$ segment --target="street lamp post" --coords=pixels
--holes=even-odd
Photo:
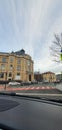
[[[7,72],[5,72],[5,88],[4,88],[6,91],[6,86],[7,76]]]

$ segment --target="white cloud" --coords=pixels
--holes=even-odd
[[[12,50],[15,51],[24,48],[26,51],[26,53],[30,54],[32,57],[34,61],[35,70],[41,69],[39,70],[43,71],[52,70],[57,72],[61,68],[60,65],[56,65],[57,64],[52,63],[50,56],[50,52],[49,47],[51,45],[54,38],[54,33],[60,33],[62,30],[62,13],[60,7],[59,9],[59,5],[61,5],[61,1],[51,0],[29,0],[24,1],[22,0],[6,0],[5,3],[5,10],[3,9],[3,12],[6,18],[8,23],[11,23],[8,26],[9,30],[7,33],[6,30],[4,30],[6,35],[7,35],[7,40],[5,36],[5,38],[3,38],[6,46],[4,49],[8,51],[8,50]],[[4,21],[2,22],[0,19],[0,24],[1,22],[3,27]],[[55,70],[54,70],[53,65],[55,65]],[[0,13],[0,18],[1,16],[1,11]],[[9,16],[9,20],[8,22],[8,18]],[[1,32],[2,30],[0,26]],[[2,46],[1,46],[2,48],[4,47]],[[9,35],[12,34],[14,35]],[[1,4],[3,5],[3,3]],[[3,6],[1,7],[3,8]],[[10,29],[11,27],[11,31]],[[8,42],[8,46],[7,44]],[[9,33],[10,32],[12,33]]]

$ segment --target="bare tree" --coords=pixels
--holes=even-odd
[[[50,48],[51,55],[53,59],[51,59],[55,62],[62,63],[62,33],[59,35],[56,34],[54,35],[55,39],[52,44]],[[61,81],[62,79],[62,71],[61,73]]]
[[[56,34],[54,35],[55,39],[52,44],[50,48],[50,53],[53,59],[53,61],[58,62],[62,62],[62,32],[60,35]]]

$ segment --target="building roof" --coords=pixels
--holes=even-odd
[[[0,52],[0,54],[12,54],[21,55],[25,55],[25,50],[23,49],[20,50],[15,52],[13,51],[10,53],[4,52]]]
[[[26,50],[22,49],[13,53],[17,54],[15,55],[25,55],[25,51]]]
[[[39,72],[34,72],[35,75],[39,74],[43,75],[44,74],[56,74],[54,73],[49,71],[47,72],[41,73],[38,71]]]
[[[18,51],[13,52],[15,51],[13,51],[8,53],[4,52],[0,52],[0,55],[6,56],[10,56],[8,55],[13,56],[22,57],[28,60],[31,60],[33,63],[33,61],[30,55],[26,54],[24,49],[22,49]]]
[[[49,71],[47,72],[41,74],[56,74],[54,73]]]
[[[0,54],[8,54],[10,53],[4,52],[0,52]]]

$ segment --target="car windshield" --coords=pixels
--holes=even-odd
[[[60,0],[10,0],[3,0],[5,1],[0,0],[0,92],[15,92],[16,94],[25,95],[25,96],[29,95],[30,96],[46,98],[51,99],[58,99],[62,100],[62,1]]]

